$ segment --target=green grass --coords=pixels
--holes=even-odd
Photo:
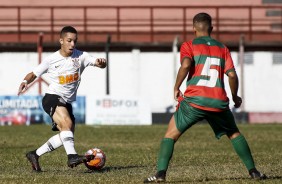
[[[98,172],[89,172],[84,165],[80,165],[73,169],[68,168],[66,164],[67,158],[63,147],[51,153],[44,155],[40,158],[40,163],[44,172],[40,173],[35,173],[31,171],[31,167],[25,157],[25,153],[40,146],[48,140],[55,133],[51,131],[49,126],[43,125],[34,125],[32,126],[8,126],[0,127],[0,183],[95,183],[142,183],[143,179],[155,173],[155,165],[160,141],[166,130],[166,125],[142,126],[88,126],[78,125],[75,134],[75,145],[77,152],[81,154],[93,147],[98,147],[102,149],[107,156],[107,160],[105,168]],[[205,124],[200,124],[194,126],[183,135],[175,145],[175,151],[168,171],[167,178],[168,183],[257,183],[250,179],[245,168],[234,151],[229,141],[225,136],[217,140],[209,126]],[[282,125],[245,125],[239,125],[240,129],[247,139],[251,148],[258,169],[270,176],[268,180],[262,181],[262,183],[282,183]]]

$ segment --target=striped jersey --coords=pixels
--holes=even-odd
[[[61,96],[66,102],[70,103],[76,100],[77,90],[79,86],[81,78],[80,77],[86,66],[94,66],[95,60],[92,56],[85,52],[79,51],[81,50],[74,49],[72,55],[68,57],[64,57],[57,51],[44,59],[41,64],[40,64],[32,71],[38,77],[47,72],[48,81],[50,82],[48,89],[45,93],[51,94],[55,94]]]
[[[224,75],[231,71],[235,71],[234,65],[229,51],[227,47],[221,43],[215,40],[208,36],[204,36],[202,37],[198,37],[191,41],[183,43],[180,50],[181,58],[181,62],[185,57],[191,59],[192,63],[186,84],[186,89],[184,95],[189,103],[194,107],[204,110],[213,111],[221,111],[225,110],[229,108],[229,100],[227,96],[226,92],[224,88]]]

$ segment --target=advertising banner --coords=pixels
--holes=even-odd
[[[86,124],[97,125],[152,125],[152,115],[149,103],[143,99],[136,97],[125,97],[107,96],[99,97],[87,96],[86,112],[87,112]]]
[[[51,123],[51,119],[47,113],[43,110],[42,105],[42,96],[0,96],[0,125],[26,125],[42,123],[49,124]],[[85,96],[78,96],[77,101],[72,104],[73,106],[74,115],[76,119],[76,123],[85,123]]]

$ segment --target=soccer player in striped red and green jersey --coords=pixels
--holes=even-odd
[[[181,62],[186,62],[187,61],[191,62],[191,68],[188,77],[187,84],[187,88],[184,94],[184,96],[188,98],[192,106],[204,110],[220,112],[229,108],[229,100],[226,94],[224,87],[224,74],[228,75],[229,73],[235,77],[234,82],[238,83],[236,80],[235,70],[231,56],[229,50],[221,43],[215,40],[208,36],[200,36],[191,41],[183,43],[181,47]],[[234,89],[232,94],[234,94],[236,104],[238,105],[241,103],[241,99],[236,95],[236,89]]]
[[[218,139],[223,135],[227,135],[231,142],[236,152],[246,167],[252,179],[266,179],[265,175],[261,173],[256,169],[250,149],[246,140],[239,130],[235,122],[234,117],[229,108],[229,101],[224,86],[224,74],[227,75],[235,108],[241,107],[242,99],[237,95],[239,83],[238,79],[229,50],[225,45],[210,37],[212,30],[212,18],[206,13],[198,13],[193,19],[193,28],[195,35],[195,39],[183,43],[180,50],[181,58],[181,65],[178,72],[174,88],[174,98],[178,101],[178,105],[176,111],[170,121],[164,137],[161,142],[157,165],[157,174],[144,180],[144,183],[157,182],[165,181],[167,169],[174,150],[174,144],[182,134],[192,126],[203,119],[207,120]],[[188,77],[184,94],[179,89],[187,74]]]

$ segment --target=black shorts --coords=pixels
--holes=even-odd
[[[55,112],[57,106],[61,106],[66,107],[71,119],[74,125],[75,121],[75,118],[73,114],[72,104],[66,102],[63,98],[57,95],[53,94],[48,94],[46,93],[42,100],[42,105],[45,112],[51,117],[53,122],[54,122],[52,117]]]

